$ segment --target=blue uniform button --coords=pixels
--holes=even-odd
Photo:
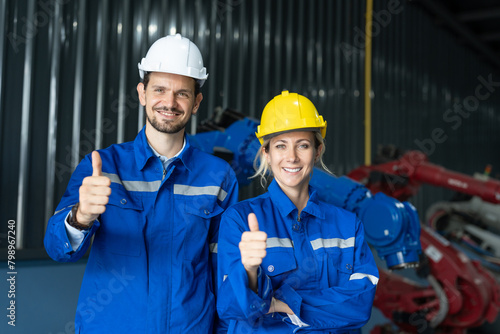
[[[120,203],[123,205],[127,203],[127,201],[124,197],[123,199],[121,199]]]
[[[292,227],[293,231],[297,232],[300,231],[300,225],[298,224],[294,224]]]
[[[205,208],[204,213],[205,215],[209,215],[210,213],[210,211],[206,209]]]
[[[267,269],[268,269],[269,272],[274,272],[275,269],[273,265],[269,265]]]

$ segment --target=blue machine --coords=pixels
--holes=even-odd
[[[310,184],[317,189],[322,200],[355,213],[365,225],[365,237],[368,243],[376,249],[379,256],[386,261],[388,268],[394,269],[410,267],[418,263],[421,251],[420,240],[420,221],[416,210],[409,202],[400,202],[382,193],[372,194],[367,188],[355,181],[345,176],[337,177],[315,168]],[[253,164],[255,156],[261,146],[255,135],[259,122],[232,111],[225,110],[217,122],[209,121],[201,125],[202,132],[189,137],[193,145],[204,151],[221,157],[230,163],[237,176],[240,186],[250,184],[248,177],[254,174]],[[225,124],[223,120],[227,118],[234,118]]]

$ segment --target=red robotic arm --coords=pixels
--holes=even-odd
[[[401,201],[404,201],[416,194],[421,184],[427,184],[442,187],[473,196],[479,196],[484,200],[496,204],[500,203],[500,182],[495,180],[489,180],[485,181],[475,179],[465,174],[450,171],[442,167],[428,162],[428,158],[424,153],[417,151],[409,151],[403,155],[398,159],[379,164],[368,166],[362,166],[350,172],[347,176],[362,183],[374,193],[382,192]]]
[[[421,286],[387,271],[380,270],[380,280],[374,305],[403,329],[410,332],[425,332],[430,326],[434,332],[448,333],[465,333],[466,329],[481,325],[486,320],[493,323],[500,309],[500,286],[491,273],[485,270],[479,262],[470,260],[466,255],[455,248],[448,241],[429,229],[422,227],[420,241],[428,262],[429,280],[430,286]],[[372,166],[362,166],[350,172],[347,176],[363,184],[373,193],[382,192],[401,201],[405,201],[417,193],[423,183],[446,188],[470,195],[479,197],[488,202],[500,203],[500,182],[493,180],[478,180],[467,175],[450,171],[440,166],[429,163],[426,155],[418,151],[409,151],[396,158],[388,159]]]
[[[423,251],[427,255],[429,268],[431,275],[427,277],[431,286],[422,286],[383,269],[379,269],[380,277],[374,304],[385,316],[389,318],[405,331],[415,333],[425,333],[432,332],[452,334],[464,334],[468,328],[477,327],[485,321],[493,322],[500,309],[500,290],[494,277],[488,272],[476,261],[472,261],[464,254],[458,251],[447,241],[428,228],[422,227],[420,239]]]

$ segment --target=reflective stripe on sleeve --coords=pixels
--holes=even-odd
[[[114,183],[121,184],[127,191],[146,192],[157,192],[161,184],[161,180],[155,181],[122,181],[117,174],[103,173],[102,174],[110,179]]]
[[[202,187],[192,186],[186,185],[174,184],[174,194],[181,195],[189,196],[206,195],[210,195],[217,196],[220,201],[224,201],[228,193],[221,188],[222,187],[216,186],[206,186]]]
[[[367,274],[359,273],[355,273],[350,276],[349,280],[353,280],[367,278],[371,281],[373,285],[377,285],[379,278],[378,278],[375,276]]]
[[[55,212],[54,215],[55,215],[69,208],[72,208],[73,206],[74,205],[70,205],[68,206],[67,206]]]
[[[293,248],[293,241],[288,238],[280,238],[274,237],[272,238],[268,238],[267,241],[267,248],[273,248],[277,247],[288,248]]]
[[[345,248],[354,247],[355,243],[355,237],[350,237],[352,238],[346,239],[335,238],[327,239],[319,238],[310,242],[314,250],[316,250],[320,248]]]

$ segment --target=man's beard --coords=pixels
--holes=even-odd
[[[164,133],[172,134],[177,133],[183,129],[184,129],[190,118],[184,120],[178,121],[173,121],[159,122],[156,116],[157,109],[153,109],[153,117],[151,117],[146,113],[147,118],[152,127],[158,131]],[[181,112],[176,109],[170,111],[177,112]],[[169,110],[163,108],[159,108],[166,111]]]

